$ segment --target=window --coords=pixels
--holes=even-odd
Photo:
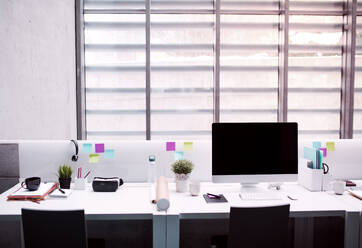
[[[355,73],[347,69],[343,62],[350,42],[345,36],[346,16],[353,15],[347,9],[354,1],[336,1],[332,0],[314,1],[293,0],[287,1],[264,0],[260,1],[234,0],[108,0],[84,0],[83,13],[84,25],[85,110],[86,139],[208,139],[211,135],[211,122],[226,122],[295,121],[299,123],[300,137],[305,138],[349,138],[342,132],[341,123],[351,114],[342,110],[349,97],[343,89],[345,73]],[[359,77],[362,66],[358,59],[362,54],[359,39],[360,21],[357,17],[356,73],[355,88],[354,135],[362,134],[362,100],[362,81]],[[347,126],[348,131],[352,131],[352,126]]]

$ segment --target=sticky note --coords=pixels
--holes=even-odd
[[[97,154],[89,154],[89,163],[98,163],[99,161],[99,155]]]
[[[319,148],[319,150],[323,152],[323,157],[326,157],[327,155],[327,148]]]
[[[321,148],[321,142],[320,141],[316,141],[314,142],[313,143],[313,148],[317,149]]]
[[[176,147],[176,143],[174,142],[166,142],[166,151],[173,151],[177,150],[175,149]]]
[[[176,160],[180,160],[184,159],[184,152],[182,151],[175,151],[174,155],[175,159]]]
[[[106,159],[114,159],[114,150],[112,149],[106,149],[105,151],[105,155],[104,155]]]
[[[184,142],[184,151],[193,151],[193,142]]]
[[[92,153],[92,144],[86,143],[84,144],[83,145],[83,152],[90,153]]]
[[[104,144],[95,144],[95,152],[98,153],[104,153]]]
[[[335,143],[333,142],[326,142],[326,145],[327,151],[335,151]]]

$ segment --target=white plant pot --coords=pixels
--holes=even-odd
[[[188,190],[188,182],[189,174],[175,174],[176,190],[176,192],[187,192]]]

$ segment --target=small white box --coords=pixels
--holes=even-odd
[[[86,178],[76,178],[74,179],[75,185],[75,190],[85,190],[86,182]]]

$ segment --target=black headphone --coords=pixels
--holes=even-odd
[[[75,162],[78,160],[78,144],[76,140],[71,140],[71,142],[73,142],[75,146],[75,155],[72,156],[71,160]]]

